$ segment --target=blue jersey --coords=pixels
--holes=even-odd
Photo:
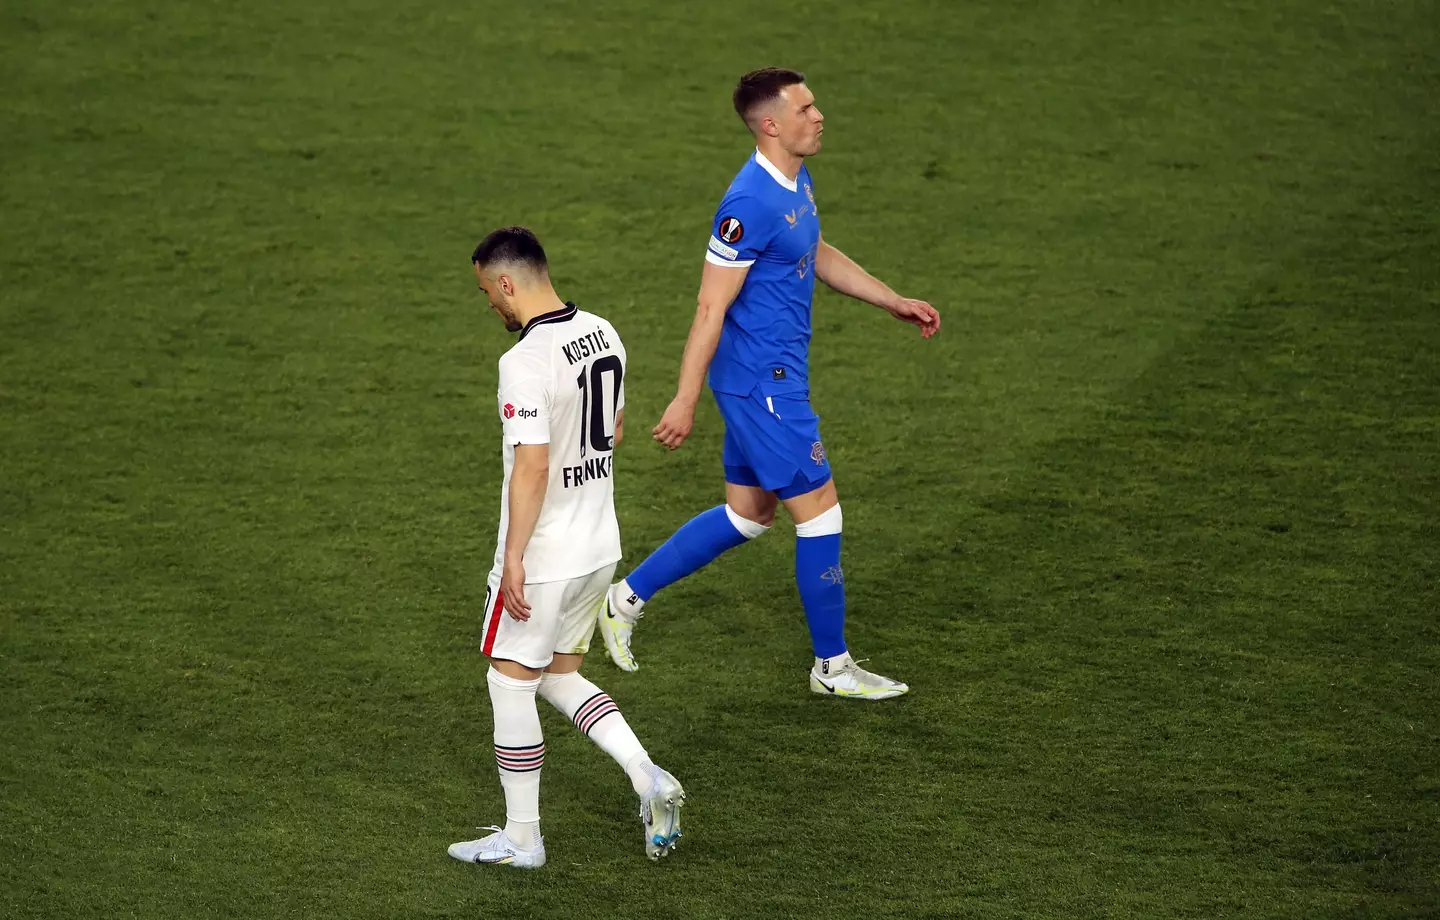
[[[810,175],[803,165],[795,181],[791,181],[757,150],[736,176],[716,212],[706,258],[717,265],[750,267],[742,288],[727,313],[719,343],[709,371],[709,385],[716,394],[748,395],[759,386],[765,395],[808,396],[808,348],[811,335],[811,309],[814,286],[814,265],[821,232]]]

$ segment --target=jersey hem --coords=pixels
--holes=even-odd
[[[623,559],[623,552],[591,567],[574,570],[564,570],[561,574],[532,577],[528,575],[524,584],[543,584],[570,580],[591,575],[603,568],[614,565]],[[503,574],[503,566],[492,566],[492,570],[487,578],[500,579]]]

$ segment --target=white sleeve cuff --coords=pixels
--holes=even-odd
[[[744,268],[752,266],[755,260],[750,260],[730,261],[722,258],[707,249],[706,254],[706,261],[716,265],[725,267]]]

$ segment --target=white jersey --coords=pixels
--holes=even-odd
[[[502,572],[509,519],[509,496],[516,444],[549,444],[549,480],[537,524],[523,555],[527,584],[578,578],[621,560],[619,529],[613,502],[612,460],[617,417],[624,404],[625,351],[617,333],[607,320],[567,304],[565,309],[535,317],[521,333],[519,342],[500,358],[498,404],[503,430],[504,479],[494,573]]]

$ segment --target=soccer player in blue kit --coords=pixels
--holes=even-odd
[[[841,555],[842,513],[816,416],[809,403],[808,360],[814,283],[817,278],[835,290],[881,308],[930,337],[940,329],[940,314],[926,302],[902,297],[822,239],[811,176],[803,161],[819,152],[824,120],[802,73],[768,67],[743,76],[733,95],[735,109],[756,138],[757,149],[735,178],[717,210],[705,258],[696,314],[684,351],[676,396],[653,431],[654,439],[674,451],[688,438],[706,375],[726,427],[723,455],[726,502],[691,519],[609,592],[599,625],[612,661],[628,672],[638,669],[630,647],[635,621],[656,592],[769,529],[782,502],[796,525],[796,578],[815,652],[809,687],[819,694],[877,700],[907,693],[907,685],[860,668],[848,651],[844,635],[845,594]]]

